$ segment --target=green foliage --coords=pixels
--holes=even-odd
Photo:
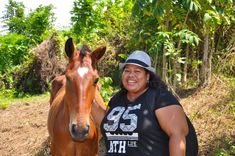
[[[79,39],[83,36],[87,35],[93,32],[96,32],[102,24],[101,21],[101,11],[99,7],[98,8],[99,1],[89,0],[79,1],[81,0],[76,0],[75,2],[74,0],[74,5],[71,14],[72,12],[72,16],[71,19],[73,23],[73,31],[75,35],[76,33],[76,38]],[[88,38],[90,37],[85,37]]]
[[[25,22],[26,27],[25,34],[27,36],[31,37],[37,43],[43,42],[41,37],[46,30],[52,29],[53,23],[55,19],[54,18],[54,13],[52,12],[53,6],[51,5],[45,6],[41,6],[40,4],[40,6],[30,13]]]
[[[199,41],[201,41],[197,34],[196,34],[193,32],[187,29],[183,29],[179,31],[174,34],[173,33],[173,37],[179,38],[182,43],[187,43],[193,46],[195,46],[199,44]]]
[[[24,9],[25,7],[23,3],[21,2],[17,2],[13,0],[9,0],[8,2],[10,3],[6,5],[6,9],[7,13],[5,14],[4,19],[7,19],[13,17],[24,17]]]
[[[43,93],[45,94],[37,95],[33,95],[25,94],[23,95],[22,93],[22,96],[18,97],[15,96],[16,91],[13,89],[1,89],[0,92],[0,109],[4,109],[3,110],[8,108],[11,104],[15,103],[30,102],[41,101],[41,100],[46,98],[49,99],[49,93],[47,92]]]
[[[69,36],[73,36],[78,44],[85,44],[90,45],[91,49],[95,49],[99,45],[106,45],[107,49],[104,59],[100,64],[102,68],[103,72],[102,71],[103,76],[108,76],[112,78],[115,82],[117,78],[117,71],[118,54],[126,52],[125,46],[129,39],[135,29],[131,28],[133,24],[133,20],[131,16],[131,11],[133,3],[132,1],[124,0],[107,0],[98,0],[100,1],[91,0],[81,1],[77,0],[74,4],[72,12],[73,34],[69,34]],[[117,58],[114,62],[113,58]]]
[[[34,57],[30,52],[30,48],[35,45],[36,45],[44,40],[47,32],[52,29],[54,20],[54,13],[52,13],[53,5],[45,6],[40,6],[34,10],[29,13],[28,16],[25,16],[24,11],[24,5],[20,2],[16,2],[12,0],[9,0],[9,4],[6,7],[6,11],[3,17],[4,21],[6,27],[10,33],[6,34],[7,35],[0,36],[0,74],[0,88],[10,89],[14,88],[17,82],[18,76],[16,72],[20,70],[26,72],[29,64],[31,64]],[[17,88],[16,95],[14,96],[21,96],[24,94],[20,88]],[[33,88],[32,81],[27,79],[26,85]]]
[[[114,92],[114,88],[112,86],[112,82],[113,82],[111,78],[109,77],[101,77],[99,80],[100,85],[101,83],[101,96],[102,96],[104,100],[106,105],[107,105],[107,104]]]
[[[0,102],[0,109],[4,110],[8,108],[9,107],[9,103],[5,102]]]
[[[28,54],[29,42],[29,38],[19,34],[11,33],[13,34],[8,34],[4,36],[0,36],[0,45],[1,43],[0,50],[0,79],[1,83],[0,84],[0,88],[11,89],[13,89],[15,81],[14,82],[14,77],[13,73],[16,69],[18,67],[30,57],[29,52]]]
[[[128,27],[131,21],[129,19],[131,15],[131,11],[132,3],[131,1],[124,0],[115,0],[117,1],[109,0],[101,0],[97,1],[93,0],[86,0],[84,1],[76,0],[73,7],[72,12],[72,18],[71,18],[73,25],[73,35],[80,43],[89,42],[93,43],[100,42],[100,40],[104,40],[104,36],[106,41],[109,40],[111,43],[114,40],[120,41],[123,38],[128,38],[129,32]]]
[[[5,89],[5,87],[2,87],[0,91],[0,109],[3,109],[4,110],[8,108],[10,104],[13,97],[14,97],[15,91],[14,89]]]
[[[4,36],[0,36],[0,45],[1,43],[0,50],[0,71],[1,73],[5,73],[7,70],[12,69],[12,67],[20,64],[27,58],[28,54],[29,42],[29,38],[25,37],[25,36],[13,33],[14,34],[8,34]]]
[[[188,10],[197,12],[201,7],[201,6],[197,1],[191,0],[180,0],[180,1],[184,8],[186,8]]]
[[[124,60],[126,60],[128,56],[125,54],[119,54],[118,56]]]
[[[205,23],[206,23],[212,27],[216,27],[214,26],[219,25],[221,24],[221,19],[219,14],[218,14],[213,10],[207,10],[204,16],[204,19],[203,19]]]
[[[41,5],[34,10],[30,12],[28,16],[25,16],[24,11],[24,6],[22,2],[16,2],[12,0],[9,0],[9,4],[6,7],[6,12],[4,16],[3,17],[5,25],[9,32],[14,33],[20,34],[28,37],[31,38],[31,44],[36,44],[41,42],[42,40],[41,35],[47,30],[52,28],[54,20],[54,13],[52,12],[53,6],[51,5],[45,6],[41,6]]]
[[[192,64],[191,65],[193,70],[194,68],[194,70],[198,68],[199,67],[197,66],[202,64],[202,61],[200,60],[192,60]]]
[[[25,27],[26,28],[24,23],[25,19],[24,10],[25,7],[22,2],[16,2],[12,0],[9,0],[9,4],[7,5],[6,6],[6,12],[4,16],[2,17],[7,25],[4,27],[8,27],[8,30],[12,33],[17,33],[21,34],[25,31]]]

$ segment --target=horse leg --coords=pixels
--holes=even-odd
[[[65,75],[60,75],[62,76],[58,76],[54,78],[52,82],[52,86],[50,94],[50,105],[51,105],[58,92],[62,86],[64,86],[66,81],[65,79]]]

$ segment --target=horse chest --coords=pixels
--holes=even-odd
[[[67,156],[94,156],[98,155],[98,140],[99,136],[98,131],[93,121],[94,120],[90,120],[91,125],[90,129],[89,134],[86,140],[82,142],[77,142],[73,141],[70,135],[68,128],[69,127],[68,120],[69,120],[65,113],[63,109],[59,111],[58,110],[56,116],[54,119],[53,123],[54,123],[52,131],[52,142],[54,149],[53,148],[51,149],[59,153],[58,155]]]

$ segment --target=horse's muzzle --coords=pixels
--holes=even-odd
[[[84,127],[83,127],[80,125],[76,124],[72,124],[70,128],[70,132],[71,136],[74,141],[84,141],[88,135],[89,131],[89,127],[91,126],[87,125]]]

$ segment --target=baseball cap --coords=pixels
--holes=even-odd
[[[121,63],[120,62],[119,67],[122,71],[123,69],[125,66],[125,65],[129,64],[133,64],[144,68],[149,71],[154,73],[156,72],[155,68],[151,67],[151,61],[150,57],[146,52],[138,50],[135,51],[130,55],[129,56],[125,62],[126,63]]]

